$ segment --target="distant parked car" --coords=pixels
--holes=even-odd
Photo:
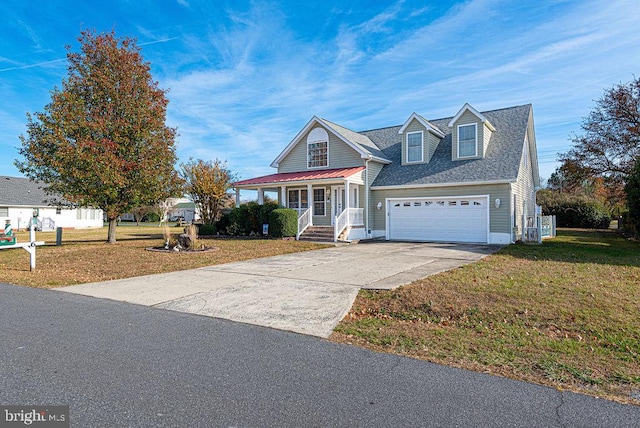
[[[184,221],[184,217],[182,216],[171,216],[170,218],[169,216],[169,221],[174,222],[174,221],[178,222],[180,221]]]

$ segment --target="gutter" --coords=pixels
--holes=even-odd
[[[435,183],[413,184],[404,185],[400,184],[399,185],[377,186],[371,186],[371,190],[395,190],[402,189],[425,188],[451,187],[466,186],[494,185],[501,184],[507,184],[514,183],[518,180],[514,179],[509,179],[507,180],[479,181],[465,182],[443,183]]]

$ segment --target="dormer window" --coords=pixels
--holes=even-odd
[[[458,158],[469,157],[477,157],[477,123],[472,124],[464,125],[460,125],[457,127],[458,135]]]
[[[328,134],[323,128],[314,128],[309,134],[307,138],[307,154],[308,168],[316,168],[328,166]]]
[[[407,163],[418,162],[423,162],[423,131],[407,133]]]

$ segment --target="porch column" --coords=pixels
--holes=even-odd
[[[287,207],[286,194],[286,186],[282,186],[281,185],[280,190],[281,195],[280,202],[283,207]]]
[[[240,190],[241,189],[237,188],[235,190],[235,206],[238,207],[240,206]]]
[[[258,204],[261,205],[265,204],[264,203],[264,190],[263,188],[259,188],[257,191]]]
[[[313,194],[312,185],[313,184],[309,183],[307,185],[307,200],[308,208],[312,209],[311,210],[311,215],[313,215]]]
[[[350,196],[350,192],[349,181],[347,180],[345,180],[345,195],[344,202],[345,205],[342,210],[347,209],[350,207],[350,200],[349,202]]]

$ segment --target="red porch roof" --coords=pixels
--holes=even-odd
[[[364,165],[359,167],[319,170],[297,172],[273,174],[240,181],[233,183],[231,187],[264,184],[271,184],[291,182],[317,180],[347,178],[365,169]]]

